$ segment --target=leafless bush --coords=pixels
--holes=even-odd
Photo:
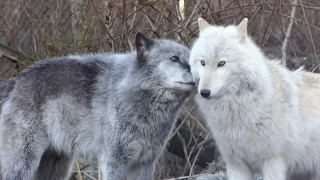
[[[271,57],[283,59],[287,66],[293,69],[303,65],[309,70],[319,72],[320,23],[319,19],[320,13],[320,1],[316,0],[187,0],[124,0],[120,1],[110,0],[1,0],[0,5],[0,42],[18,50],[25,55],[25,67],[37,60],[48,57],[79,53],[112,51],[111,52],[127,51],[134,48],[133,39],[137,31],[142,32],[153,38],[168,38],[177,40],[191,46],[198,33],[197,18],[202,17],[212,24],[222,25],[234,23],[238,23],[245,17],[249,17],[249,32],[265,53]],[[158,170],[156,176],[159,179],[182,176],[189,176],[206,171],[210,172],[223,170],[223,164],[214,148],[214,143],[192,99],[186,106],[180,122],[174,132],[167,150],[157,166]],[[97,178],[98,170],[87,170],[87,165],[80,165],[82,178],[93,179]],[[202,164],[214,160],[213,164],[209,166]],[[174,151],[179,148],[179,152]]]

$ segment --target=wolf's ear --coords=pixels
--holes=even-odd
[[[200,32],[202,32],[209,27],[211,27],[211,25],[206,21],[202,18],[198,18],[198,24]]]
[[[153,45],[154,42],[150,39],[146,38],[142,33],[138,32],[136,35],[135,41],[137,56],[137,60],[140,65],[144,64],[146,60],[146,56],[150,50]]]
[[[241,43],[245,42],[247,37],[248,20],[247,18],[246,18],[244,18],[240,23],[240,24],[236,26],[238,35],[238,37]]]

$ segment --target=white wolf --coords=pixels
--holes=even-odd
[[[198,80],[198,95],[196,100],[211,130],[227,166],[227,173],[229,180],[253,180],[253,173],[261,173],[265,180],[285,180],[294,173],[312,173],[312,180],[320,180],[320,76],[300,69],[296,71],[290,71],[278,62],[267,59],[247,34],[248,19],[244,19],[239,25],[217,26],[211,25],[199,17],[198,22],[200,33],[192,48],[189,61],[194,78]]]

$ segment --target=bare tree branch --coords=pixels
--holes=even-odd
[[[292,6],[292,8],[290,16],[289,24],[285,35],[285,40],[284,38],[283,44],[281,49],[282,53],[282,61],[285,66],[286,66],[286,50],[289,38],[290,37],[293,25],[296,12],[296,7],[298,6]],[[293,4],[297,4],[297,0],[294,0],[293,3]]]

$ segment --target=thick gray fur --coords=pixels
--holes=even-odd
[[[149,180],[153,179],[154,165],[157,159],[162,152],[183,104],[189,96],[194,87],[193,80],[188,63],[189,49],[183,45],[167,40],[151,40],[138,33],[136,39],[137,51],[120,54],[97,54],[70,56],[40,61],[25,70],[13,79],[0,82],[2,105],[0,137],[1,146],[0,151],[3,180],[28,180],[32,178],[37,179],[67,179],[70,174],[70,169],[75,159],[98,160],[104,180],[122,180],[126,179]],[[175,61],[170,57],[177,56],[180,60]]]

